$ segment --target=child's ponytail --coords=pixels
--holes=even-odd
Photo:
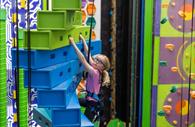
[[[102,79],[103,77],[102,81],[103,79],[102,83],[102,87],[103,86],[109,87],[110,85],[110,78],[109,74],[105,69],[102,73]]]

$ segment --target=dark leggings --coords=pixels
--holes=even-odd
[[[92,123],[96,114],[97,116],[95,109],[94,109],[98,104],[98,102],[92,101],[90,101],[85,98],[80,98],[79,101],[80,105],[84,107],[86,107],[85,113],[84,113],[88,118]]]

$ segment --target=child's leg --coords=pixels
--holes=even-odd
[[[79,98],[79,102],[81,106],[86,107],[87,107],[87,104],[88,102],[86,98]]]

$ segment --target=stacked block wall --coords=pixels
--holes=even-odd
[[[6,85],[7,80],[5,79],[7,79],[6,70],[6,11],[4,10],[0,10],[0,125],[1,127],[6,126],[7,126],[7,113],[6,109],[7,111],[6,105],[7,107],[7,89]]]

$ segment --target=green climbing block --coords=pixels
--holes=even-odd
[[[82,12],[80,11],[76,11],[74,18],[73,24],[76,25],[82,25]]]
[[[79,36],[81,33],[83,37],[87,40],[89,40],[90,27],[88,26],[75,26],[75,28],[67,32],[66,33],[64,36],[64,41],[69,43],[69,36],[73,37],[75,42],[79,42],[80,40],[79,41]]]
[[[74,13],[75,12],[69,11],[60,12],[44,11],[39,11],[38,13],[38,17],[37,26],[38,30],[44,29],[53,30],[67,30],[72,28],[73,26],[72,20],[74,16],[73,17]]]
[[[6,20],[6,10],[4,10],[0,9],[0,20]]]
[[[28,125],[28,109],[27,111],[28,107],[28,90],[24,88],[24,76],[23,69],[20,69],[19,72],[20,77],[19,78],[20,83],[19,90],[19,100],[20,104],[19,102],[20,107],[19,105],[20,109],[19,107],[20,117],[19,115],[20,119],[20,126],[23,127],[27,127]]]
[[[24,36],[23,33],[23,29],[19,29],[18,32],[18,38],[19,40],[23,40]]]
[[[53,30],[35,31],[31,31],[30,33],[30,37],[31,49],[44,50],[51,50],[63,47],[69,45],[69,36],[72,36],[75,40],[75,42],[79,42],[79,35],[80,33],[85,37],[83,38],[88,39],[89,37],[89,32],[90,28],[87,26],[75,26],[75,28],[68,31],[59,31]],[[24,48],[27,48],[28,42],[28,34],[26,30],[24,33]]]
[[[52,0],[52,10],[58,11],[61,10],[81,10],[82,2],[81,0]]]
[[[39,11],[38,13],[38,17],[37,26],[38,30],[69,30],[73,28],[74,26],[72,25],[81,25],[82,20],[81,16],[81,12],[77,11],[61,11],[57,12],[51,11]]]
[[[7,115],[6,111],[7,112],[6,108],[7,104],[7,97],[6,80],[6,50],[6,21],[5,23],[6,17],[6,11],[0,9],[0,127],[6,127],[7,125]]]

